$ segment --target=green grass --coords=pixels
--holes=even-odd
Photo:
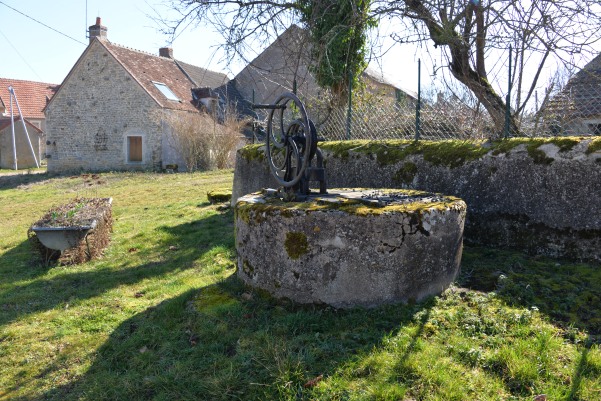
[[[232,213],[207,202],[207,192],[232,185],[232,172],[194,174],[109,174],[56,178],[39,175],[0,178],[0,399],[56,400],[532,400],[536,394],[547,394],[548,400],[601,400],[601,301],[601,266],[527,256],[520,253],[483,248],[466,248],[458,284],[440,296],[419,304],[386,306],[369,310],[336,310],[328,307],[295,305],[246,288],[236,279]],[[113,197],[114,233],[103,259],[80,265],[45,267],[32,255],[26,236],[27,228],[49,208],[77,197]]]
[[[0,168],[0,175],[5,174],[22,174],[41,173],[45,173],[47,170],[46,166],[42,166],[38,168],[30,168],[14,170],[15,169],[4,169]]]

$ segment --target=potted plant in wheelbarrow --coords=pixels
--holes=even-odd
[[[34,247],[38,249],[46,263],[58,259],[64,264],[73,264],[85,262],[100,256],[110,241],[110,234],[112,226],[112,216],[111,212],[112,198],[77,198],[70,202],[51,209],[32,225],[28,232],[28,236]]]

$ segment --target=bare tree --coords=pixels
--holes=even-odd
[[[172,147],[178,152],[184,161],[187,171],[221,169],[233,167],[233,154],[236,149],[244,140],[242,133],[246,121],[238,119],[233,109],[225,112],[222,122],[204,111],[196,113],[183,111],[162,111],[155,117],[167,126],[167,139]]]
[[[390,18],[397,28],[394,37],[399,43],[414,42],[430,42],[442,50],[451,74],[470,90],[490,115],[498,131],[505,125],[506,99],[497,91],[507,85],[507,75],[499,72],[506,67],[510,45],[513,50],[512,92],[516,94],[510,121],[510,130],[518,132],[516,116],[522,113],[532,96],[551,55],[569,64],[576,56],[591,54],[601,38],[601,6],[597,0],[400,0],[393,1],[372,0],[368,18]],[[333,0],[170,0],[172,7],[180,12],[180,19],[168,25],[172,34],[186,21],[208,22],[216,27],[224,36],[223,46],[230,56],[245,54],[246,45],[255,41],[266,41],[291,23],[303,21],[302,7],[308,3],[326,8]]]

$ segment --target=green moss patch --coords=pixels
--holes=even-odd
[[[288,255],[290,258],[295,260],[307,253],[309,248],[307,238],[305,234],[301,232],[287,232],[286,237],[284,245]]]
[[[326,198],[305,202],[286,202],[278,198],[266,198],[264,203],[248,203],[241,200],[236,206],[236,218],[241,220],[248,224],[260,224],[276,215],[288,218],[319,211],[335,210],[358,216],[370,216],[391,213],[414,213],[418,216],[438,210],[465,210],[465,203],[459,198],[451,196],[442,196],[421,191],[401,189],[378,189],[383,194],[392,193],[410,196],[437,196],[436,201],[424,201],[418,198],[411,202],[393,203],[387,205],[367,203],[361,200],[338,197],[334,200]],[[331,193],[338,190],[331,189]]]
[[[599,138],[594,139],[590,142],[586,151],[586,154],[590,154],[595,152],[597,151],[601,151],[601,137],[597,137]]]
[[[395,174],[392,180],[406,184],[411,184],[416,174],[418,169],[416,164],[411,162],[405,162],[402,166]]]
[[[231,201],[232,193],[231,189],[218,189],[216,190],[212,190],[208,192],[207,191],[207,196],[208,200],[211,204],[222,203]]]
[[[255,160],[260,162],[265,160],[266,156],[265,155],[265,145],[261,143],[262,144],[256,144],[248,145],[238,150],[238,151],[242,158],[249,162]]]
[[[411,155],[423,155],[425,160],[435,165],[441,165],[453,168],[458,167],[467,162],[478,159],[485,155],[489,150],[481,146],[481,141],[462,141],[456,140],[430,141],[389,140],[387,141],[348,141],[328,142],[319,146],[323,149],[332,153],[334,157],[339,157],[344,159],[349,157],[350,152],[354,152],[373,155],[381,166],[395,164],[401,162]]]
[[[566,152],[572,150],[583,138],[571,137],[557,137],[555,138],[514,138],[506,139],[494,142],[492,148],[493,155],[497,155],[507,153],[519,145],[525,145],[527,152],[536,164],[549,164],[555,160],[547,156],[545,152],[539,149],[541,145],[549,144],[553,144],[558,147],[560,152]]]

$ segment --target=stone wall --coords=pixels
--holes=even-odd
[[[362,141],[329,142],[320,144],[325,159],[328,188],[346,187],[411,188],[461,197],[468,205],[465,238],[467,243],[492,245],[525,250],[534,253],[552,256],[601,261],[601,154],[601,139],[580,138],[530,139],[517,138],[504,141],[479,143],[462,141],[421,142],[395,141],[372,142]],[[238,151],[232,200],[265,187],[275,187],[261,147],[254,145]]]
[[[52,173],[61,173],[80,170],[93,171],[122,170],[144,170],[160,168],[161,158],[161,139],[162,131],[159,125],[152,120],[151,116],[158,107],[131,76],[111,55],[107,50],[98,43],[92,43],[74,67],[46,110],[46,119],[47,139],[48,171]],[[127,162],[127,135],[142,136],[142,162]]]

